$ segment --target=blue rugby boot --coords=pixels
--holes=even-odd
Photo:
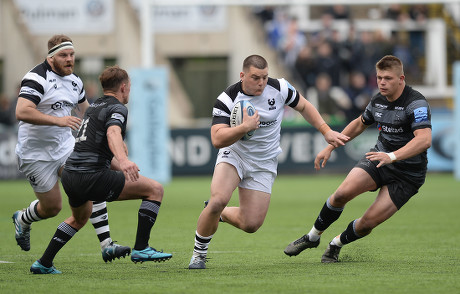
[[[34,262],[30,269],[30,272],[34,274],[61,274],[62,272],[58,270],[54,267],[54,265],[50,267],[47,267],[43,266],[38,260]]]
[[[140,262],[149,261],[159,262],[168,260],[172,258],[172,254],[168,253],[164,253],[161,251],[155,251],[157,250],[151,247],[147,247],[146,249],[140,250],[136,250],[134,249],[132,250],[131,259],[134,263]]]

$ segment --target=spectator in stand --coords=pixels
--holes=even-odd
[[[412,20],[423,23],[427,20],[428,16],[428,9],[426,5],[422,4],[417,4],[415,5],[411,5],[409,9],[409,15]]]
[[[279,48],[283,57],[284,63],[289,69],[293,69],[295,67],[295,63],[299,54],[303,47],[307,44],[307,40],[304,33],[299,30],[298,21],[296,17],[291,17],[286,28],[286,32],[284,33],[282,38],[280,41],[280,46]]]
[[[340,62],[337,56],[333,52],[332,46],[329,42],[325,41],[318,45],[317,52],[317,72],[324,72],[328,74],[331,80],[333,86],[340,86]]]
[[[295,68],[301,79],[306,89],[310,87],[314,86],[315,82],[316,74],[316,61],[313,50],[309,45],[303,47],[298,56],[295,64]]]
[[[373,89],[367,85],[366,77],[360,72],[355,71],[350,74],[349,79],[349,86],[345,90],[351,102],[351,107],[345,111],[347,122],[351,122],[354,119],[362,114],[370,100],[373,94]]]
[[[386,17],[392,20],[399,21],[397,22],[402,22],[406,21],[409,17],[407,13],[406,13],[401,5],[397,3],[393,3],[387,8],[386,13]]]
[[[346,120],[345,112],[351,107],[351,102],[345,91],[341,87],[333,86],[329,74],[322,72],[316,78],[315,86],[311,87],[307,90],[306,97],[321,114],[326,122],[332,124],[343,124]]]
[[[280,42],[284,33],[286,29],[287,23],[287,16],[285,11],[281,9],[277,9],[276,11],[275,9],[274,17],[272,21],[268,21],[265,25],[265,29],[267,33],[267,39],[270,46],[276,50],[278,50]]]
[[[334,19],[341,20],[349,20],[351,17],[350,11],[347,5],[340,5],[338,4],[336,5],[329,6],[326,10],[326,14],[327,13],[333,16]]]

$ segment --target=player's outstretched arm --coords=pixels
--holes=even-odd
[[[349,138],[349,141],[356,137],[364,131],[367,127],[362,121],[360,116],[348,124],[341,133]],[[315,159],[314,164],[316,170],[319,170],[320,168],[324,168],[331,155],[332,151],[339,146],[335,146],[330,144],[319,152]],[[332,132],[326,132],[325,137]]]
[[[305,119],[308,122],[322,133],[324,137],[327,142],[335,147],[343,146],[350,139],[347,135],[331,130],[322,117],[316,108],[307,100],[301,95],[299,101],[295,108]]]

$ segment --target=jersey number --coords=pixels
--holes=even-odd
[[[90,118],[86,118],[88,119],[84,119],[81,126],[80,127],[78,133],[78,135],[75,140],[75,143],[77,143],[81,141],[86,141],[87,138],[86,133],[87,125],[89,121]]]

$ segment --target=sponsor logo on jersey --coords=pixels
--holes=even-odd
[[[78,91],[77,85],[78,86],[76,82],[74,81],[72,81],[72,86],[74,87],[73,90],[74,91]]]
[[[387,109],[388,107],[388,105],[385,105],[377,103],[376,102],[375,107],[382,109]]]
[[[73,108],[76,106],[72,103],[70,103],[66,101],[58,101],[51,105],[51,108],[54,110],[62,109],[64,107],[69,107]]]
[[[270,98],[272,99],[268,99],[268,102],[267,100],[269,106],[269,110],[274,110],[276,109],[275,102],[275,98]]]
[[[426,107],[420,107],[414,110],[414,114],[415,122],[419,122],[428,121],[428,108]]]
[[[261,121],[259,127],[268,127],[276,124],[277,122],[277,120],[272,120],[274,121],[269,121],[267,122]]]
[[[112,119],[116,119],[120,121],[122,123],[124,123],[125,119],[123,115],[119,113],[113,113],[111,116]]]
[[[222,115],[224,112],[222,110],[214,108],[213,111],[212,115],[215,116],[222,116]]]
[[[102,102],[100,103],[96,103],[98,104],[94,103],[89,106],[90,107],[94,107],[94,108],[105,105],[106,104],[108,103],[106,102]]]
[[[382,113],[380,112],[376,112],[375,115],[376,118],[381,118],[382,117]]]
[[[395,108],[393,109],[398,110],[403,110],[406,108],[399,106],[395,106]]]
[[[381,130],[382,130],[386,133],[403,133],[404,131],[402,127],[396,128],[388,126],[382,125],[381,126]]]
[[[33,89],[30,88],[26,89],[21,89],[19,95],[20,96],[22,94],[27,94],[38,95],[38,91],[37,91]]]

